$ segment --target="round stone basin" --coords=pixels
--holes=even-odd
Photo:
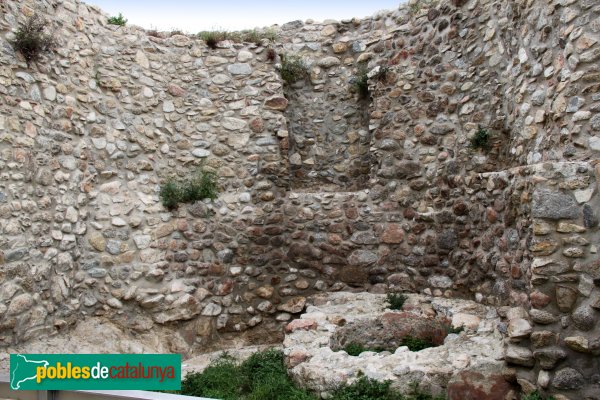
[[[342,350],[349,345],[361,345],[365,350],[394,352],[398,348],[406,344],[406,340],[417,339],[423,342],[429,343],[429,347],[435,347],[443,344],[450,326],[448,321],[437,318],[430,318],[406,312],[387,312],[376,318],[352,321],[337,329],[330,339],[330,348],[335,351]]]

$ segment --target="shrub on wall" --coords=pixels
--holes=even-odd
[[[120,12],[118,16],[113,16],[108,19],[108,24],[116,25],[121,26],[125,26],[128,20],[124,18],[122,14]]]
[[[471,137],[470,142],[470,148],[476,149],[489,150],[491,147],[490,138],[491,140],[491,135],[488,130],[482,127],[479,127],[478,131]]]
[[[291,84],[303,79],[308,75],[308,68],[300,56],[283,54],[281,56],[281,64],[280,73],[283,80],[289,84]]]
[[[176,181],[171,179],[161,186],[159,196],[164,207],[170,210],[176,209],[180,203],[193,203],[196,201],[206,199],[216,199],[218,190],[217,183],[217,178],[215,174],[201,169],[190,178],[183,181]]]
[[[48,22],[37,14],[34,14],[26,20],[15,33],[15,38],[9,42],[16,51],[22,54],[28,64],[34,61],[37,61],[43,53],[51,50],[56,45],[53,37],[45,32],[45,28]]]

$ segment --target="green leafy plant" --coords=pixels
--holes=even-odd
[[[121,26],[125,26],[128,20],[124,18],[124,16],[120,13],[119,12],[118,16],[112,16],[108,18],[108,24],[116,25]]]
[[[331,398],[333,400],[444,400],[444,396],[439,396],[435,397],[419,390],[417,385],[413,386],[411,393],[407,395],[403,395],[391,388],[391,381],[378,381],[361,375],[353,384],[340,387],[336,390]]]
[[[181,181],[176,181],[171,179],[161,186],[159,196],[164,207],[170,210],[175,209],[181,203],[192,203],[199,200],[207,199],[216,199],[218,191],[218,184],[216,174],[201,169],[188,179]]]
[[[488,130],[482,127],[479,127],[477,132],[471,137],[470,142],[470,148],[476,149],[489,150],[491,147],[490,138],[491,140],[491,135]]]
[[[554,400],[556,399],[552,396],[548,397],[545,397],[539,394],[540,393],[536,391],[531,393],[523,395],[521,398],[521,400]]]
[[[448,334],[459,334],[464,331],[465,328],[464,325],[462,325],[458,327],[454,327],[450,324],[449,324],[446,329]]]
[[[400,310],[404,307],[403,306],[407,299],[407,296],[400,294],[392,293],[388,293],[386,297],[386,299],[390,306],[388,307],[392,310]]]
[[[368,351],[376,352],[377,353],[381,352],[386,350],[382,347],[376,347],[372,349],[364,347],[362,344],[354,343],[354,342],[346,345],[343,349],[347,353],[352,356],[358,356],[362,353]]]
[[[283,80],[289,84],[291,84],[303,79],[308,75],[308,68],[304,62],[299,56],[295,55],[281,54],[281,66],[280,73]]]
[[[415,352],[420,351],[424,349],[432,347],[437,347],[431,340],[419,338],[411,336],[405,336],[401,341],[401,346],[408,346],[409,350]]]
[[[367,68],[365,64],[359,66],[357,74],[351,78],[351,84],[354,89],[358,94],[360,99],[365,99],[369,97],[369,91],[368,80],[369,80]]]
[[[14,50],[22,54],[28,64],[37,61],[43,53],[52,50],[56,43],[52,36],[46,33],[45,29],[47,25],[47,21],[35,13],[24,22],[15,33],[15,38],[9,41]]]
[[[238,381],[239,377],[239,368],[231,357],[226,354],[210,364],[204,371],[197,373],[191,373],[186,376],[181,385],[181,393],[190,396],[202,396],[214,398],[229,399],[237,399],[240,393]]]
[[[270,349],[265,351],[255,353],[246,360],[240,364],[226,354],[211,363],[203,372],[188,374],[182,382],[180,393],[186,395],[227,400],[317,400],[317,397],[302,389],[298,388],[288,376],[283,354],[280,350]]]

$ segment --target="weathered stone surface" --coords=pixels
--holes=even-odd
[[[299,330],[312,330],[316,329],[317,324],[315,320],[309,319],[298,319],[289,323],[285,328],[286,332],[290,333]]]
[[[447,391],[449,400],[475,400],[479,399],[500,400],[505,400],[509,394],[513,389],[512,385],[494,368],[484,368],[486,367],[461,372],[453,377],[449,382]]]
[[[559,192],[547,190],[537,190],[533,192],[532,210],[532,214],[534,217],[551,219],[574,219],[579,217],[580,211],[576,201],[571,195]]]
[[[532,367],[535,363],[532,351],[527,348],[522,347],[514,345],[509,345],[506,350],[505,359],[509,363],[526,367]]]
[[[585,382],[583,375],[578,371],[572,368],[567,367],[557,371],[552,381],[552,386],[560,390],[573,390],[581,388]]]
[[[582,305],[575,310],[572,314],[572,318],[575,325],[579,330],[586,331],[592,330],[595,326],[597,318],[596,313],[591,307],[586,305]]]
[[[570,287],[566,286],[556,286],[556,299],[558,307],[562,312],[567,312],[571,311],[577,300],[578,294],[576,290]]]
[[[355,250],[348,258],[348,263],[353,266],[366,266],[371,265],[377,262],[379,258],[376,254],[370,251],[364,250]]]
[[[23,312],[31,308],[34,304],[34,300],[32,296],[27,293],[23,293],[13,298],[8,307],[6,312],[9,316],[21,314]]]
[[[283,111],[287,109],[289,101],[285,97],[281,96],[271,96],[264,101],[265,108]]]
[[[301,296],[291,299],[277,307],[278,310],[287,312],[292,314],[296,314],[302,312],[306,303],[306,298]]]
[[[544,348],[546,349],[536,350],[533,354],[535,359],[538,361],[541,368],[549,370],[554,368],[557,363],[567,357],[567,353],[563,350],[558,348]]]
[[[509,321],[508,329],[508,333],[511,338],[526,338],[531,334],[532,330],[531,324],[526,320],[522,318],[516,318]]]

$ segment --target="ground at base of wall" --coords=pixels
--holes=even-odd
[[[292,378],[301,386],[325,395],[341,385],[351,383],[362,375],[379,380],[392,380],[392,386],[400,391],[409,390],[418,381],[420,391],[435,394],[448,394],[450,400],[486,399],[499,400],[516,396],[516,389],[503,377],[504,359],[503,335],[496,329],[501,319],[494,309],[471,301],[439,298],[410,294],[402,310],[388,310],[385,295],[339,292],[311,297],[312,304],[300,318],[287,325],[284,343],[284,352]],[[385,330],[395,330],[402,336],[408,328],[399,322],[408,318],[426,318],[448,322],[448,330],[440,345],[419,351],[411,351],[404,345],[393,351],[366,351],[358,356],[352,356],[340,349],[340,345],[359,338],[362,333],[373,336],[365,338],[361,343],[373,346],[382,334],[392,337]],[[339,337],[345,327],[368,325],[370,320],[375,327],[383,320],[385,326],[374,329],[350,329],[344,334],[352,337]],[[465,328],[457,334],[454,329],[461,326]],[[412,329],[411,334],[418,335],[420,331]]]

